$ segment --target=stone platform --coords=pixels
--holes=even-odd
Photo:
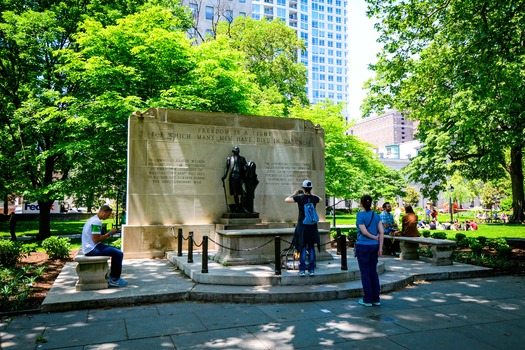
[[[199,284],[214,285],[249,286],[287,286],[318,285],[336,283],[342,283],[361,279],[360,274],[356,259],[348,259],[347,270],[341,270],[341,260],[339,255],[331,256],[330,260],[316,261],[316,272],[315,276],[300,277],[297,270],[287,270],[283,268],[280,275],[275,274],[274,264],[248,265],[241,265],[225,266],[217,262],[209,261],[208,266],[208,273],[202,273],[202,260],[200,254],[194,254],[193,259],[194,263],[188,263],[186,256],[179,257],[176,253],[171,252],[167,254],[167,259],[186,275]],[[385,273],[385,261],[379,261],[377,269],[379,274]]]
[[[296,302],[334,300],[360,296],[362,292],[360,280],[319,284],[315,284],[316,277],[303,277],[304,284],[296,285],[259,285],[251,286],[222,284],[226,274],[233,274],[240,278],[252,277],[264,272],[268,275],[273,274],[273,265],[252,266],[242,269],[223,267],[219,264],[209,267],[211,273],[207,278],[219,275],[218,284],[206,284],[193,281],[179,270],[168,259],[125,259],[123,265],[123,276],[130,284],[124,288],[112,288],[89,291],[76,291],[75,286],[77,279],[75,271],[77,263],[67,262],[42,305],[42,311],[51,312],[95,308],[132,306],[141,304],[180,301],[237,302],[261,303],[280,302]],[[493,274],[491,269],[471,265],[455,263],[449,266],[435,266],[421,260],[406,261],[390,256],[379,258],[384,265],[384,272],[380,275],[381,293],[400,289],[417,280],[438,280],[480,277]],[[201,269],[200,262],[195,262],[193,267],[186,266],[181,262],[181,267],[197,271]],[[349,272],[356,263],[354,258],[348,258]],[[320,277],[324,274],[323,269],[320,265],[316,272]],[[187,256],[175,258],[184,260]],[[331,251],[336,261],[335,251]],[[348,257],[352,253],[348,249]],[[196,256],[194,261],[198,261]]]

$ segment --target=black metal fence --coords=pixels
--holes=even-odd
[[[182,249],[183,245],[183,241],[188,240],[187,263],[194,263],[193,258],[193,248],[198,247],[202,248],[202,273],[208,273],[208,261],[209,253],[208,249],[209,241],[226,250],[241,252],[252,251],[259,249],[273,242],[275,255],[274,259],[275,267],[274,269],[275,275],[281,275],[282,269],[282,261],[283,251],[288,251],[293,250],[293,243],[285,240],[280,236],[276,236],[268,241],[258,246],[241,249],[232,248],[215,241],[207,236],[204,236],[200,243],[195,242],[193,231],[188,232],[186,238],[183,233],[183,229],[179,228],[175,238],[177,241],[177,256],[182,257],[183,253]],[[323,246],[336,242],[338,254],[341,255],[341,270],[348,270],[347,259],[346,244],[347,240],[345,235],[338,234],[337,239],[323,244]],[[282,251],[281,244],[283,242],[288,243],[290,246]]]

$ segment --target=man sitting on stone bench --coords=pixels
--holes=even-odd
[[[118,232],[117,228],[113,228],[107,233],[103,232],[102,220],[108,219],[112,213],[112,208],[107,205],[103,205],[99,210],[97,214],[89,219],[83,227],[82,236],[82,251],[85,256],[111,256],[111,266],[110,275],[108,279],[108,285],[112,287],[125,287],[128,283],[120,277],[122,270],[123,252],[117,248],[101,243],[103,241],[110,237]]]

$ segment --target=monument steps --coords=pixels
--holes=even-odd
[[[199,253],[193,253],[193,263],[188,263],[188,256],[177,256],[177,252],[166,252],[166,259],[173,264],[184,274],[198,284],[232,286],[290,286],[313,285],[322,285],[354,281],[360,279],[360,274],[356,259],[348,259],[347,270],[341,270],[341,263],[340,256],[336,255],[330,260],[317,261],[316,266],[315,276],[308,276],[303,277],[299,276],[297,268],[294,270],[281,269],[281,275],[276,275],[274,270],[274,264],[242,265],[224,265],[212,260],[208,260],[208,273],[202,273],[202,255]],[[385,263],[380,261],[377,268],[379,274],[385,273]],[[209,256],[214,256],[211,252]]]

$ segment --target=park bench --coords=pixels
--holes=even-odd
[[[76,290],[79,291],[95,290],[108,288],[107,276],[108,272],[108,260],[112,257],[108,256],[86,256],[82,254],[79,254],[74,258],[77,263],[76,272],[79,279],[76,284]]]
[[[431,264],[439,266],[448,265],[452,265],[452,260],[451,256],[456,242],[451,240],[428,238],[423,237],[385,236],[385,239],[390,239],[393,241],[399,241],[401,251],[400,258],[406,260],[415,260],[419,259],[418,249],[420,244],[429,245],[432,253]]]

